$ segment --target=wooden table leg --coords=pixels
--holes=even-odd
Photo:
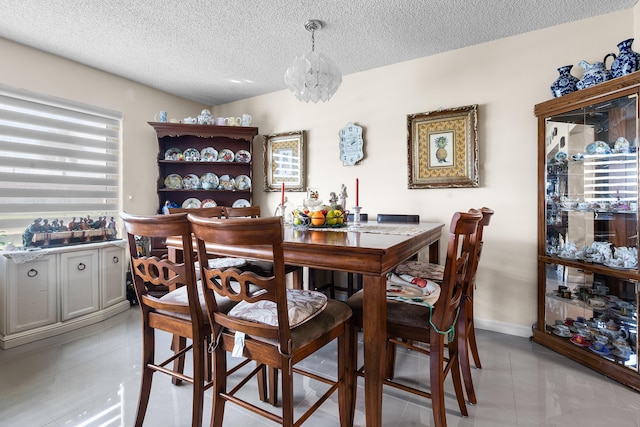
[[[429,262],[434,264],[438,264],[439,262],[439,240],[429,245],[428,249],[429,253],[428,251]]]
[[[382,396],[383,378],[386,356],[386,276],[379,277],[366,275],[363,279],[364,298],[363,305],[364,358],[365,374],[365,410],[367,427],[382,427]]]

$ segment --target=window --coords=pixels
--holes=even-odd
[[[121,205],[121,113],[0,85],[0,231],[12,236],[19,236],[37,218],[47,219],[50,224],[55,220],[60,220],[66,225],[75,217],[97,219],[102,216],[117,218]]]

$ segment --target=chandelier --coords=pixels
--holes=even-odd
[[[322,28],[321,22],[317,20],[310,20],[305,23],[305,29],[311,32],[312,47],[311,51],[295,59],[287,69],[284,78],[288,89],[301,101],[307,102],[312,101],[316,103],[320,100],[324,102],[328,101],[338,89],[342,81],[342,77],[340,71],[333,61],[324,55],[315,51],[315,31]]]

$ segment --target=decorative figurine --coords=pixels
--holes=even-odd
[[[341,188],[339,197],[338,201],[338,205],[342,206],[342,209],[345,209],[347,205],[346,204],[346,200],[348,196],[346,186],[343,184],[341,184]]]
[[[335,192],[330,192],[329,204],[333,207],[337,206],[338,202],[338,198]]]
[[[23,246],[27,247],[32,244],[34,234],[42,231],[41,223],[42,219],[38,218],[33,221],[33,223],[28,226],[22,235],[23,242]]]

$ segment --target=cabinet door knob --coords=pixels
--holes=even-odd
[[[81,271],[82,271],[86,269],[86,265],[83,263],[79,263],[77,267],[78,270]]]
[[[27,272],[27,276],[31,278],[36,277],[38,275],[38,271],[32,268]]]
[[[119,257],[115,256],[113,258],[113,263],[117,264],[118,262],[119,264]]]

